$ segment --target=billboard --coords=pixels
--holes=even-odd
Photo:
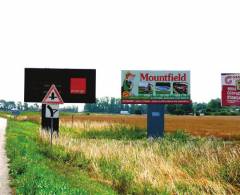
[[[221,74],[222,86],[222,95],[221,102],[222,106],[240,106],[240,73],[223,73]]]
[[[65,103],[95,103],[96,99],[96,69],[59,69],[37,68],[25,68],[25,73],[24,96],[24,102],[41,102],[53,84],[55,85],[62,98]]]
[[[121,93],[122,103],[129,104],[187,104],[191,103],[190,92],[190,71],[157,71],[135,70],[122,70],[121,75]]]

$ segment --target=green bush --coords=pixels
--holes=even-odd
[[[168,134],[168,136],[166,136],[166,139],[172,141],[177,141],[185,143],[186,142],[190,140],[191,140],[191,136],[187,133],[181,130],[178,130],[172,133]]]

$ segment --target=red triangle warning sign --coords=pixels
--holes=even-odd
[[[53,83],[50,88],[43,100],[42,103],[45,104],[62,104],[64,103],[60,94],[57,89],[55,85]]]

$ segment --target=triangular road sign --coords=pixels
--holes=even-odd
[[[55,85],[53,83],[50,88],[43,100],[42,103],[45,104],[62,104],[64,103],[60,94],[57,89]]]

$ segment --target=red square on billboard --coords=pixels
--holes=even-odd
[[[70,81],[70,93],[73,94],[84,94],[82,95],[86,94],[86,78],[71,78]]]

